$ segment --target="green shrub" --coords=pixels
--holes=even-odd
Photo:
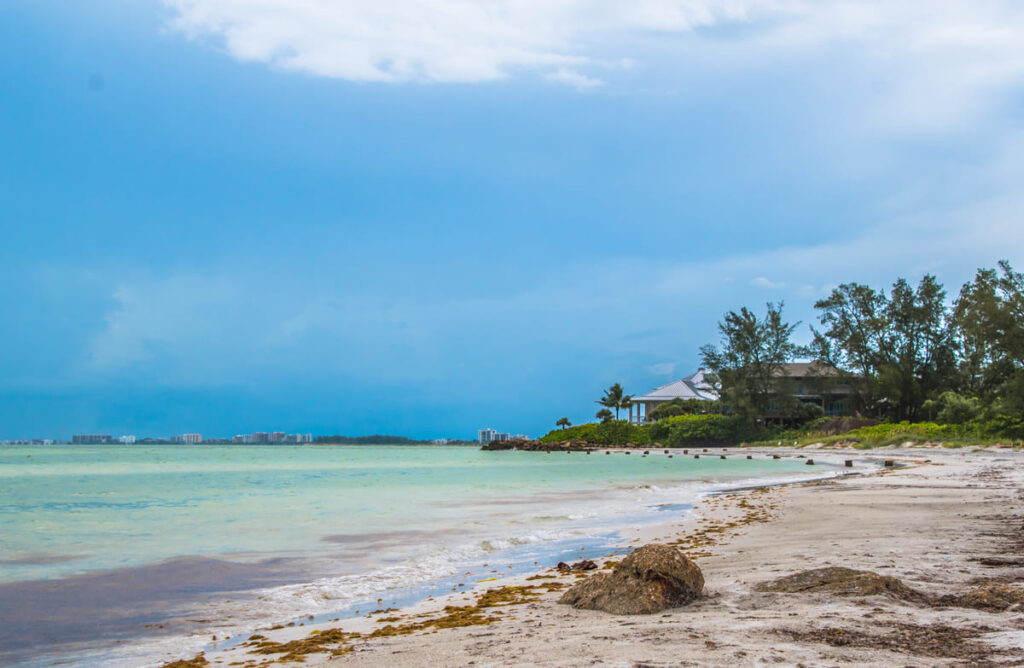
[[[674,447],[703,444],[708,445],[736,443],[750,434],[751,430],[748,423],[743,418],[713,414],[704,415],[682,415],[668,418],[648,426],[651,441],[661,442]]]
[[[671,417],[682,415],[709,414],[721,412],[721,402],[696,399],[687,399],[677,398],[657,406],[647,418],[651,420],[658,421]]]
[[[632,443],[639,444],[646,444],[650,443],[647,427],[634,425],[626,420],[613,420],[608,422],[583,424],[563,429],[553,430],[541,438],[541,442],[550,443],[573,440],[583,441],[589,443],[606,445]]]

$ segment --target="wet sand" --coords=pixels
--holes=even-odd
[[[561,591],[580,576],[551,571],[477,584],[476,588],[402,609],[341,622],[265,630],[253,642],[202,657],[213,665],[257,665],[282,658],[280,654],[259,653],[288,643],[308,665],[395,666],[589,666],[852,665],[865,666],[1020,665],[1024,660],[1024,614],[1020,611],[998,611],[924,604],[883,596],[842,596],[818,593],[787,594],[758,592],[755,586],[802,570],[828,566],[844,566],[894,576],[930,597],[961,593],[981,583],[996,582],[1023,585],[1024,453],[1002,450],[909,449],[841,452],[846,457],[896,458],[909,464],[907,468],[817,482],[724,494],[705,499],[685,520],[637,531],[632,543],[665,542],[676,544],[700,564],[706,579],[705,595],[694,604],[655,615],[623,617],[556,604]],[[505,589],[501,604],[476,608],[482,593],[505,585],[524,589]],[[837,450],[765,451],[819,457]]]
[[[303,579],[289,559],[278,559],[246,564],[199,557],[183,557],[153,565],[88,573],[59,579],[8,583],[0,584],[0,666],[15,663],[29,655],[36,656],[44,646],[66,652],[69,645],[164,634],[188,632],[190,628],[204,625],[202,621],[169,623],[174,606],[192,604],[204,595],[247,590],[268,584],[283,584]]]

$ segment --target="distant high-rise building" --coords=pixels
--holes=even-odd
[[[202,435],[197,433],[187,433],[172,438],[172,442],[182,444],[202,444]]]
[[[499,440],[499,434],[493,429],[487,428],[489,429],[483,429],[478,431],[478,442],[486,444],[491,442],[495,440]]]
[[[72,436],[72,444],[107,444],[113,441],[112,436],[108,434],[76,434]]]
[[[116,440],[122,444],[136,444],[136,437],[133,435],[123,435]]]

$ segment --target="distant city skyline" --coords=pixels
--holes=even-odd
[[[718,340],[716,324],[726,310],[783,300],[801,343],[809,340],[815,302],[838,283],[856,281],[881,287],[933,271],[953,295],[975,270],[1005,259],[1024,269],[1024,122],[1024,10],[1015,2],[751,2],[539,3],[524,11],[503,0],[479,15],[466,2],[443,21],[431,20],[429,3],[234,2],[6,0],[0,23],[0,230],[0,297],[6,326],[0,328],[0,430],[11,439],[78,433],[231,435],[271,427],[291,433],[405,434],[421,440],[452,434],[472,439],[482,425],[542,435],[563,415],[576,424],[594,419],[594,401],[613,382],[638,395],[698,368],[700,346]]]
[[[312,444],[317,437],[312,432],[300,433],[288,433],[287,432],[254,432],[230,436],[208,436],[204,438],[203,434],[194,432],[159,436],[138,436],[131,434],[116,436],[112,433],[73,433],[68,439],[32,437],[15,439],[5,438],[0,433],[0,444],[5,445],[36,444],[41,445],[64,444],[90,445],[103,444],[117,444],[128,445],[158,443],[192,445],[205,443],[224,444]],[[452,437],[429,439],[416,439],[426,443],[439,444],[466,442],[472,440]],[[372,435],[354,435],[347,438],[359,439],[368,438]],[[409,438],[395,433],[389,437],[404,439]],[[510,434],[499,434],[507,439]],[[514,438],[527,438],[517,434]],[[322,437],[331,437],[326,434]]]

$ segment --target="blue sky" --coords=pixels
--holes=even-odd
[[[50,0],[11,0],[0,6],[0,271],[0,439],[92,432],[164,435],[194,430],[213,436],[266,429],[468,437],[484,426],[539,435],[564,414],[575,422],[591,417],[602,388],[618,380],[636,394],[693,371],[723,311],[783,299],[792,318],[813,321],[812,302],[840,282],[887,283],[935,272],[953,293],[978,268],[1004,258],[1024,266],[1024,132],[1024,8],[1008,1],[926,3],[838,0],[646,0],[617,7],[597,0],[392,2],[182,0],[67,3]]]

